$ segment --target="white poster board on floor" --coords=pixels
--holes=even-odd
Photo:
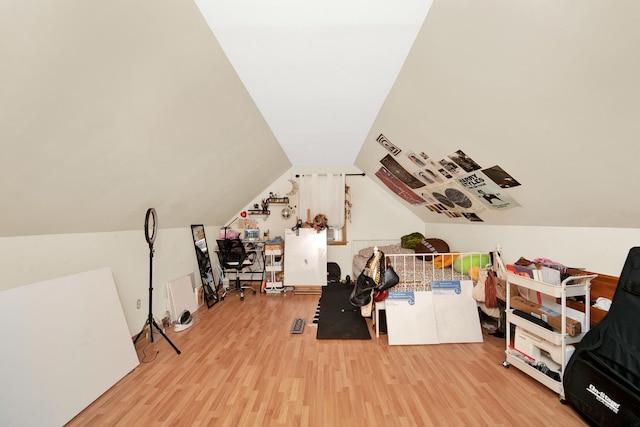
[[[385,301],[388,341],[390,345],[404,345],[483,342],[483,339],[477,305],[471,294],[473,287],[473,281],[432,281],[431,285],[432,291],[391,291]]]
[[[427,291],[404,291],[400,292],[390,292],[385,302],[387,326],[388,341],[390,345],[436,344],[439,343],[432,293]]]
[[[483,340],[477,304],[472,295],[473,281],[432,281],[431,284],[436,321],[440,343],[461,343],[482,342]]]

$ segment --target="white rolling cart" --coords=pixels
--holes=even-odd
[[[509,298],[506,298],[506,360],[502,363],[506,367],[512,365],[540,382],[558,394],[561,400],[564,400],[564,391],[562,377],[564,370],[573,350],[572,345],[578,343],[590,328],[590,313],[587,309],[582,324],[581,333],[574,336],[567,334],[567,297],[583,297],[588,304],[590,296],[590,282],[596,275],[573,276],[566,278],[559,286],[508,273],[506,296],[512,295],[510,287],[514,285],[547,295],[559,300],[559,307],[553,307],[560,312],[561,320],[561,330],[549,330],[513,313]],[[511,325],[516,325],[516,333],[512,344]],[[519,339],[523,348],[517,349]]]
[[[283,253],[283,249],[281,245],[274,245],[276,246],[267,245],[264,252],[265,256],[265,264],[266,280],[265,293],[279,293],[284,291],[283,281],[278,280],[278,273],[283,271],[284,260]]]

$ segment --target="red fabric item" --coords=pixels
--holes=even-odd
[[[495,273],[491,270],[489,270],[487,276],[485,284],[485,305],[490,308],[497,307],[498,303],[497,304],[496,283]]]
[[[388,290],[384,290],[382,291],[376,291],[374,294],[374,301],[376,302],[380,302],[386,299],[388,295]]]

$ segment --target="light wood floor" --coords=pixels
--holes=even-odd
[[[371,340],[315,340],[316,328],[311,325],[318,299],[318,295],[297,295],[287,293],[276,295],[266,294],[246,295],[243,302],[234,294],[209,309],[203,307],[194,314],[196,325],[183,332],[168,331],[168,336],[182,352],[179,356],[161,336],[151,344],[143,335],[137,343],[140,365],[71,421],[68,426],[118,425],[123,426],[365,426],[586,426],[570,406],[562,404],[553,392],[515,368],[504,369],[504,340],[486,335],[483,344],[451,344],[416,346],[388,346],[386,334],[377,339],[373,330]],[[297,316],[308,320],[302,335],[290,334],[291,323]]]

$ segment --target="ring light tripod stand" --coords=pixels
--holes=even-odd
[[[154,252],[153,245],[155,241],[157,230],[157,216],[154,207],[147,210],[145,221],[145,237],[148,244],[150,252],[149,257],[150,262],[149,267],[149,304],[148,317],[141,330],[134,340],[134,346],[137,341],[144,331],[147,325],[149,326],[149,333],[150,341],[153,342],[153,330],[154,326],[157,330],[179,355],[180,351],[163,332],[154,319],[152,311],[152,297],[153,293],[152,274],[152,263]]]

